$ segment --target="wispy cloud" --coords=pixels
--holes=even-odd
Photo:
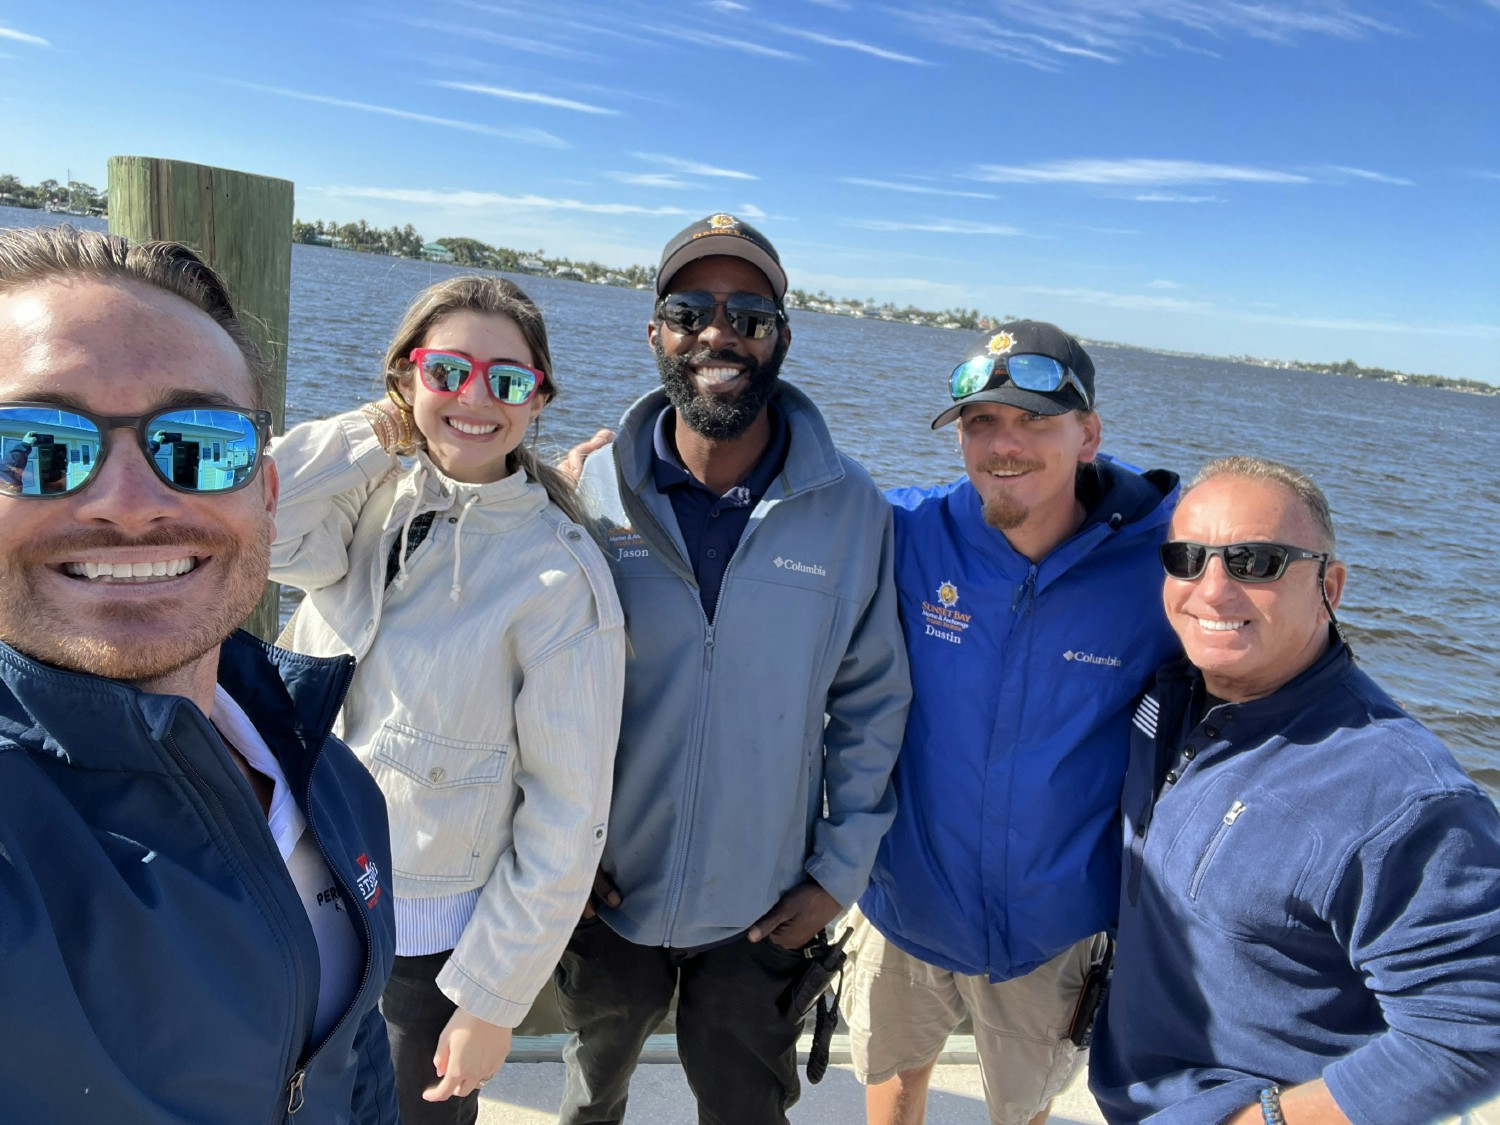
[[[1135,194],[1130,197],[1130,201],[1148,203],[1192,204],[1214,203],[1223,201],[1220,197],[1209,195],[1192,195],[1184,193],[1156,191]]]
[[[1064,288],[1037,286],[1021,286],[1018,291],[1045,296],[1058,297],[1111,308],[1141,311],[1190,312],[1208,312],[1213,307],[1206,302],[1174,297],[1134,293],[1115,293],[1101,290],[1082,288]]]
[[[906,193],[989,200],[993,200],[998,197],[988,193],[937,188],[921,185],[854,177],[843,177],[840,182],[852,185]]]
[[[1285,45],[1313,37],[1358,40],[1374,35],[1400,33],[1394,25],[1356,11],[1347,0],[1267,0],[1227,3],[1205,0],[1059,0],[1045,4],[1023,0],[1002,3],[1003,21],[931,4],[886,9],[937,42],[1002,55],[1029,48],[1032,64],[1054,70],[1065,56],[1111,62],[1131,53],[1149,53],[1163,44],[1177,50],[1214,54],[1193,39],[1206,39],[1213,43],[1241,36]],[[1024,40],[1028,29],[1032,36],[1029,47]]]
[[[1334,165],[1327,165],[1328,170],[1350,177],[1378,183],[1399,186],[1414,186],[1414,181],[1408,179],[1374,171],[1354,167]]]
[[[760,44],[744,38],[726,36],[704,31],[664,26],[658,26],[651,29],[653,34],[699,45],[729,49],[761,57],[792,61],[805,61],[804,56]]]
[[[1169,280],[1157,279],[1148,283],[1147,287],[1160,290],[1173,290],[1180,289],[1182,286],[1178,283]]]
[[[586,103],[539,93],[520,91],[480,84],[446,81],[432,81],[431,85],[444,88],[473,93],[501,99],[510,100],[590,114],[619,116],[621,111]]]
[[[733,214],[748,219],[759,220],[763,220],[768,217],[768,213],[753,204],[745,203],[734,209]]]
[[[715,11],[728,13],[749,11],[747,6],[734,0],[708,0],[706,6]]]
[[[777,31],[821,45],[863,53],[879,59],[913,65],[932,65],[928,60],[894,51],[857,40],[841,38],[825,35],[817,32],[780,25],[772,25]]]
[[[591,203],[569,198],[467,191],[448,191],[429,189],[401,189],[343,185],[311,186],[307,190],[332,197],[351,199],[371,199],[418,205],[457,208],[479,208],[508,207],[538,210],[615,215],[685,216],[692,213],[677,207],[650,207],[621,203]]]
[[[631,173],[620,171],[609,171],[604,174],[609,178],[632,186],[658,188],[681,189],[694,186],[687,181],[679,179],[669,173]]]
[[[662,166],[683,174],[701,176],[742,180],[757,180],[756,176],[746,172],[728,169],[662,154],[635,152],[630,155],[640,160]]]
[[[425,19],[399,19],[405,25],[422,30],[432,31],[459,43],[479,41],[507,48],[519,52],[575,61],[597,61],[599,56],[558,43],[492,31],[486,28]]]
[[[24,43],[35,46],[52,47],[51,42],[45,38],[0,25],[0,39]]]
[[[420,113],[384,106],[229,79],[217,79],[225,84],[285,98],[375,114],[552,148],[568,148],[568,142],[543,130],[531,128],[500,128]]]
[[[1405,336],[1414,335],[1492,339],[1500,337],[1500,325],[1489,324],[1417,323],[1405,323],[1394,321],[1360,320],[1241,312],[1234,315],[1236,319],[1251,322],[1331,331],[1392,334]]]
[[[1024,230],[1006,225],[953,220],[942,220],[930,222],[905,222],[885,220],[848,220],[846,225],[861,229],[895,232],[900,231],[910,231],[930,233],[1023,237],[1028,235]]]
[[[1310,177],[1301,174],[1258,167],[1183,160],[1146,159],[1072,159],[1029,165],[978,165],[968,177],[982,182],[1037,184],[1072,184],[1132,187],[1206,185],[1231,182],[1293,184],[1310,183]]]

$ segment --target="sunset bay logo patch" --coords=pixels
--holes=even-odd
[[[988,354],[992,356],[1004,355],[1015,346],[1015,340],[1009,332],[1000,332],[990,338],[987,345]]]
[[[622,560],[632,558],[649,556],[650,552],[645,546],[643,537],[631,527],[632,526],[615,526],[608,529],[606,538],[609,549],[616,552],[617,559]]]
[[[936,590],[937,604],[923,600],[921,608],[924,625],[924,635],[952,644],[960,644],[964,633],[972,622],[972,616],[955,609],[960,597],[959,591],[954,581],[942,580]]]
[[[738,227],[738,220],[726,213],[717,213],[709,218],[708,223],[715,231],[731,231]]]

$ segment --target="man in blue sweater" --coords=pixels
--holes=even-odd
[[[952,403],[934,422],[935,429],[957,419],[966,477],[941,489],[894,491],[897,588],[914,695],[895,775],[897,809],[856,916],[855,962],[844,1000],[855,1070],[866,1084],[870,1125],[921,1125],[932,1067],[951,1031],[971,1016],[992,1123],[1014,1125],[1044,1120],[1051,1099],[1072,1073],[1089,1011],[1078,1014],[1086,976],[1101,962],[1118,892],[1117,809],[1133,704],[1155,667],[1177,649],[1157,602],[1157,552],[1176,496],[1176,477],[1164,472],[1140,474],[1098,455],[1101,432],[1091,359],[1077,340],[1050,324],[1018,320],[985,337],[951,376]]]
[[[331,731],[353,664],[280,653],[235,630],[264,589],[277,495],[276,471],[266,456],[268,370],[236,316],[220,279],[187,247],[64,229],[0,232],[0,434],[26,434],[45,467],[0,477],[0,1120],[18,1125],[227,1125],[294,1120],[329,1125],[396,1125],[398,1119],[385,1028],[376,1004],[390,970],[394,943],[385,806],[375,782]],[[195,455],[157,456],[167,432],[179,450],[200,439],[232,450],[234,471],[198,466]]]
[[[1123,801],[1125,858],[1116,970],[1094,1045],[1091,1085],[1109,1121],[1164,1125],[1417,1125],[1465,1110],[1500,1088],[1500,815],[1437,740],[1357,667],[1332,618],[1345,582],[1326,499],[1306,475],[1272,462],[1237,456],[1208,464],[1181,501],[1162,552],[1165,608],[1188,659],[1163,668],[1136,711]]]

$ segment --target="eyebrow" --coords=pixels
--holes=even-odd
[[[228,396],[215,391],[192,391],[181,389],[167,392],[141,413],[145,416],[163,411],[191,407],[219,407],[238,410],[249,409]],[[36,392],[36,393],[5,400],[13,402],[25,401],[56,406],[61,409],[88,414],[101,414],[82,397],[67,391]]]

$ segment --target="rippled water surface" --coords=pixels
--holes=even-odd
[[[1473,774],[1500,795],[1500,563],[1500,470],[1500,398],[1093,346],[1106,450],[1134,464],[1189,474],[1210,456],[1246,452],[1286,461],[1309,471],[1330,496],[1351,574],[1340,615],[1365,666],[1453,749]],[[962,472],[952,430],[932,433],[927,425],[943,403],[945,378],[972,334],[798,312],[784,374],[817,401],[841,447],[860,459],[882,485],[936,483]],[[297,245],[294,249],[287,402],[287,423],[350,408],[373,395],[383,348],[409,298],[425,285],[460,271],[449,267]],[[651,300],[645,292],[546,279],[517,278],[546,313],[562,393],[543,415],[542,442],[564,448],[619,418],[626,404],[657,381],[644,331]],[[44,219],[39,213],[0,208],[0,225],[30,225]]]

